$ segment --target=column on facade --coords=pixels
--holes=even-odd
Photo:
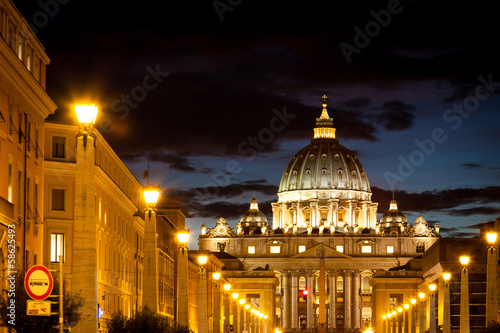
[[[290,304],[290,296],[291,291],[290,284],[290,273],[289,271],[285,271],[282,276],[283,280],[282,314],[282,320],[283,326],[282,328],[286,330],[291,328],[290,323],[290,309],[291,311]]]
[[[281,228],[280,227],[280,212],[279,205],[276,203],[272,203],[273,222],[273,229]]]
[[[353,275],[353,320],[353,324],[355,328],[359,328],[361,327],[360,318],[361,317],[360,312],[360,271],[356,270]]]
[[[281,203],[280,210],[280,227],[282,228],[286,225],[288,224],[287,207],[286,203]]]
[[[306,283],[306,287],[309,292],[309,294],[307,298],[306,306],[307,312],[306,310],[307,320],[307,328],[309,329],[313,327],[314,327],[315,321],[315,317],[313,311],[314,291],[314,273],[313,271],[309,271],[307,272]]]
[[[328,324],[328,328],[335,328],[336,326],[336,285],[337,275],[335,270],[331,270],[327,273],[329,273],[329,309]]]
[[[291,275],[291,312],[290,321],[291,325],[290,325],[292,329],[297,329],[298,327],[298,273],[296,272],[292,272]]]
[[[344,293],[345,297],[344,304],[344,310],[345,314],[344,316],[345,320],[345,324],[344,328],[348,329],[352,328],[352,319],[351,315],[352,313],[352,309],[351,309],[353,304],[352,299],[352,273],[350,270],[346,270],[345,273],[345,284]]]
[[[368,213],[368,205],[367,203],[363,203],[361,206],[363,219],[363,227],[365,228],[369,228]]]
[[[358,225],[358,221],[356,219],[356,214],[357,204],[356,202],[352,202],[350,203],[351,217],[351,226],[353,226]]]
[[[293,225],[297,225],[298,223],[298,211],[299,203],[297,202],[293,203],[292,204],[292,213],[293,219],[292,221]]]

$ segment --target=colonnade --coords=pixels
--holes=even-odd
[[[328,328],[341,328],[348,329],[361,327],[360,292],[361,275],[359,270],[326,270],[326,277],[325,282],[326,286],[326,315]],[[315,309],[315,295],[320,287],[315,284],[314,276],[317,271],[315,270],[300,271],[291,270],[282,272],[282,327],[284,330],[301,328],[299,318],[305,315],[307,319],[306,329],[315,328],[318,324]],[[306,288],[309,292],[307,297],[305,306],[299,306],[299,282],[301,277],[305,278],[306,282]],[[342,284],[337,284],[337,278],[342,277]]]
[[[273,229],[291,227],[295,226],[299,228],[313,227],[318,227],[322,225],[329,227],[343,227],[346,225],[350,227],[358,226],[360,228],[374,228],[376,223],[377,204],[367,201],[347,200],[331,199],[322,201],[315,199],[311,199],[308,206],[301,205],[299,202],[287,203],[272,203],[273,213]],[[328,211],[322,218],[321,211]],[[308,219],[305,217],[308,213]]]

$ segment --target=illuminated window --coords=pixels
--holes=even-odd
[[[336,251],[343,253],[344,252],[344,248],[343,245],[336,245]]]
[[[363,245],[361,248],[361,252],[364,253],[372,253],[372,246],[370,245]]]
[[[387,253],[394,253],[394,246],[390,245],[388,245],[387,248]]]
[[[59,256],[62,255],[63,257],[63,262],[65,261],[64,240],[64,234],[58,233],[55,233],[51,234],[51,262],[59,262]]]
[[[279,246],[270,246],[270,253],[275,253],[273,254],[281,253],[281,247]]]
[[[251,254],[255,254],[255,246],[248,246],[248,253]]]
[[[65,137],[55,136],[52,139],[52,157],[59,158],[64,158],[65,156]]]
[[[342,277],[338,277],[336,283],[336,288],[338,293],[343,293],[344,289],[344,288],[343,278]]]
[[[57,211],[64,211],[65,209],[65,197],[64,199],[65,194],[65,190],[63,189],[52,189],[52,200],[51,209]]]
[[[304,252],[306,250],[306,246],[304,245],[299,245],[298,250],[299,253]]]

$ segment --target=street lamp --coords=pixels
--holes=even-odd
[[[435,292],[437,288],[437,285],[433,283],[429,285],[430,293],[430,322],[429,333],[436,333],[436,319],[435,298]]]
[[[425,333],[425,306],[424,302],[425,298],[425,293],[422,292],[418,294],[420,301],[420,306],[419,325],[419,332],[421,333]]]
[[[237,303],[239,295],[239,293],[235,292],[234,291],[231,295],[234,301],[233,305],[232,306],[232,321],[233,329],[234,329],[233,333],[239,333],[240,331],[238,324],[239,323],[238,314],[238,308]]]
[[[201,255],[197,257],[200,268],[199,272],[200,276],[199,281],[200,281],[198,298],[199,300],[198,305],[199,303],[199,312],[198,310],[199,316],[198,322],[199,324],[198,333],[208,333],[208,325],[207,321],[208,317],[208,303],[207,280],[206,271],[204,265],[208,262],[208,257],[205,255]]]
[[[409,304],[404,304],[403,309],[404,307],[405,312],[404,313],[404,331],[405,333],[409,333],[409,328],[408,330],[409,325],[408,314]]]
[[[221,276],[221,272],[213,272],[212,275],[213,280],[215,281],[214,285],[213,306],[213,332],[216,333],[220,333],[221,307],[221,300],[220,285],[219,280]]]
[[[83,146],[86,147],[87,145],[87,137],[90,136],[95,138],[95,133],[93,133],[93,127],[98,111],[96,104],[88,105],[79,105],[81,104],[75,106],[75,111],[80,127],[79,131],[77,136],[83,136]]]
[[[224,323],[223,332],[227,332],[230,324],[230,305],[229,292],[231,288],[231,284],[227,283],[226,282],[223,286],[224,292]]]
[[[157,271],[158,267],[157,244],[156,206],[160,191],[158,186],[149,185],[144,187],[143,194],[146,205],[145,209],[144,236],[144,254],[145,258],[144,263],[144,269],[143,300],[143,304],[148,306],[155,314],[158,310],[158,289],[159,281]]]
[[[387,333],[386,326],[387,315],[383,314],[385,315],[382,315],[383,322],[382,333]]]
[[[188,267],[189,263],[188,256],[188,249],[187,244],[189,240],[190,230],[179,231],[177,235],[180,246],[179,250],[178,259],[179,272],[178,277],[179,291],[177,303],[177,318],[179,325],[185,326],[189,326],[189,280]]]
[[[416,333],[416,307],[415,307],[417,300],[414,298],[413,297],[410,301],[410,302],[412,305],[411,322],[411,332],[409,333]]]
[[[443,333],[451,333],[451,329],[450,308],[450,290],[449,281],[451,277],[451,274],[447,272],[444,272],[443,275],[444,296],[443,313]]]
[[[498,251],[496,247],[497,233],[495,232],[488,232],[486,235],[488,243],[487,264],[487,290],[486,294],[487,298],[486,303],[486,325],[491,321],[498,321],[498,316],[497,312],[498,308],[497,293],[497,283],[496,279],[497,273]]]
[[[397,318],[398,320],[398,332],[401,333],[402,333],[403,313],[402,315],[403,309],[404,308],[399,307],[397,308],[398,314]]]
[[[470,333],[469,308],[469,298],[468,275],[468,270],[467,266],[469,263],[470,258],[467,256],[460,256],[460,263],[462,264],[461,275],[461,286],[460,309],[460,333]]]

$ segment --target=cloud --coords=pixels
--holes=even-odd
[[[413,126],[415,117],[414,112],[416,109],[414,106],[395,100],[384,103],[382,107],[376,107],[375,110],[382,110],[382,112],[376,116],[376,121],[381,125],[388,131],[400,131],[409,129]]]
[[[465,164],[461,164],[460,166],[466,169],[477,169],[484,168],[484,166],[480,164],[474,163],[463,163]]]

